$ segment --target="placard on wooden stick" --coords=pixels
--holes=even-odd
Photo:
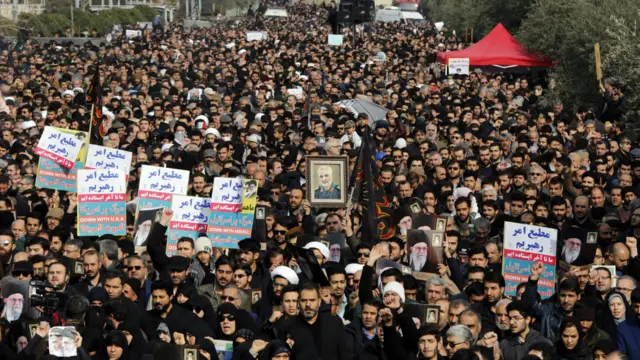
[[[602,81],[603,75],[602,77],[601,58],[600,51],[600,47],[599,43],[595,43],[594,45],[595,59],[596,73],[597,79],[598,81]]]

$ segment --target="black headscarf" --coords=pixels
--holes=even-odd
[[[243,310],[237,309],[235,305],[231,303],[224,303],[219,305],[217,311],[217,318],[216,339],[226,340],[233,341],[235,333],[234,334],[226,335],[222,332],[221,321],[223,315],[232,315],[235,317],[236,327],[236,331],[243,329],[247,329],[252,331],[255,333],[256,329],[256,325],[251,315],[247,312]]]
[[[585,360],[590,359],[591,354],[590,353],[584,342],[582,332],[580,331],[581,327],[580,322],[576,317],[565,317],[562,322],[559,332],[560,339],[556,342],[557,359],[568,360]],[[571,350],[567,349],[561,339],[561,335],[565,329],[569,328],[574,326],[579,336],[578,342],[575,348]]]
[[[118,331],[125,331],[132,335],[133,338],[129,344],[129,357],[132,359],[138,359],[145,351],[146,342],[143,334],[139,326],[125,320],[123,323],[119,324]]]
[[[96,358],[101,360],[103,359],[108,360],[109,358],[107,350],[107,347],[111,345],[115,345],[123,349],[122,356],[117,360],[129,360],[129,346],[125,335],[120,331],[114,330],[107,334],[104,340],[103,346]]]

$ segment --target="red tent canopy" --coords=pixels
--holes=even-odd
[[[475,44],[465,49],[459,51],[441,52],[437,52],[437,60],[442,63],[447,64],[450,58],[469,58],[469,62],[470,66],[490,66],[494,65],[501,66],[553,67],[552,59],[541,54],[528,52],[520,43],[518,43],[502,24],[498,24],[488,35]]]

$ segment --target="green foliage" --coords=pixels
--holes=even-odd
[[[517,37],[527,49],[542,52],[556,59],[558,63],[551,76],[556,80],[556,86],[550,95],[562,101],[568,109],[573,109],[582,104],[596,104],[602,100],[596,78],[594,47],[595,42],[600,42],[603,76],[623,86],[627,104],[630,109],[637,109],[640,104],[640,70],[637,65],[637,60],[640,56],[640,35],[637,30],[637,18],[640,13],[640,3],[634,0],[619,0],[614,3],[604,0],[599,1],[587,0],[536,0],[532,5],[531,11],[518,32]],[[631,135],[637,138],[638,132],[630,128]],[[635,127],[637,122],[630,121],[629,125]],[[635,117],[635,113],[631,113],[631,118]]]
[[[74,33],[79,34],[85,31],[91,31],[95,29],[102,34],[109,32],[115,24],[131,25],[140,22],[152,21],[154,17],[158,14],[156,10],[146,6],[137,6],[132,9],[114,9],[106,10],[96,13],[87,12],[79,9],[74,9]],[[21,14],[19,23],[23,28],[32,29],[34,35],[49,37],[64,32],[64,29],[71,26],[71,15],[68,8],[61,9],[59,8],[59,12],[54,14],[48,13],[38,15],[26,14]]]
[[[509,30],[516,29],[524,18],[530,7],[530,1],[520,0],[511,0],[507,1],[497,0],[421,0],[421,11],[433,21],[444,21],[447,28],[451,30],[456,30],[457,34],[463,34],[466,29],[474,29],[474,39],[479,39],[491,30],[496,24],[501,23]]]

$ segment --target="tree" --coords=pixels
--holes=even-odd
[[[640,56],[639,35],[636,29],[637,17],[640,12],[640,4],[634,0],[620,0],[613,3],[609,1],[579,0],[535,0],[516,37],[528,49],[541,52],[556,59],[557,65],[550,76],[557,82],[551,96],[562,101],[568,109],[573,109],[582,104],[600,105],[602,98],[596,78],[595,68],[594,43],[600,43],[602,58],[602,68],[605,78],[609,78],[622,85],[628,106],[636,110],[640,104],[640,73],[636,61]],[[634,130],[637,122],[629,121],[629,134],[638,137],[638,132]],[[636,113],[630,113],[630,118],[635,118]]]

